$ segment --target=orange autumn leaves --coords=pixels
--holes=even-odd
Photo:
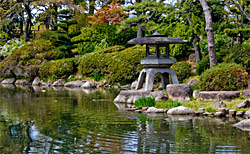
[[[97,10],[93,16],[89,16],[90,20],[87,22],[90,24],[110,23],[116,24],[121,22],[122,20],[128,16],[128,13],[126,13],[122,12],[122,9],[123,5],[114,1],[113,2],[105,7],[98,10]]]

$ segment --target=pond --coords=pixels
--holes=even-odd
[[[125,153],[129,154],[138,153],[217,153],[248,153],[250,149],[250,137],[249,132],[245,132],[233,127],[232,124],[236,123],[237,119],[231,118],[226,118],[222,119],[186,116],[167,116],[163,114],[148,114],[119,111],[113,101],[119,91],[110,89],[106,90],[100,89],[92,91],[77,89],[42,89],[38,87],[17,87],[10,86],[4,87],[0,86],[0,153],[11,153],[15,154],[20,153]]]

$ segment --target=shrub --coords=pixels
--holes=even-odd
[[[237,45],[230,49],[228,49],[228,53],[230,53],[225,57],[224,61],[227,62],[233,62],[239,64],[240,64],[245,68],[248,73],[250,73],[250,43],[248,42],[244,43],[240,45]]]
[[[132,28],[131,30],[131,28],[125,31],[118,33],[117,30],[119,25],[109,24],[98,24],[86,27],[85,27],[81,29],[81,34],[78,36],[71,39],[76,42],[80,40],[85,41],[83,42],[78,44],[76,49],[75,49],[78,53],[83,55],[84,54],[99,50],[100,49],[104,49],[102,48],[118,45],[127,46],[127,42],[131,39],[136,37],[136,30]]]
[[[223,63],[214,67],[203,72],[199,78],[199,86],[201,89],[202,90],[213,91],[213,90],[217,91],[228,90],[238,90],[243,88],[247,86],[249,81],[248,73],[240,66],[236,64],[232,63],[233,64]]]
[[[69,58],[71,59],[66,59],[54,60],[47,62],[43,63],[39,70],[39,76],[42,78],[53,77],[51,78],[56,79],[65,78],[74,73],[75,63],[73,58]]]
[[[18,39],[13,39],[11,40],[10,40],[7,42],[2,46],[0,46],[0,57],[6,57],[11,54],[11,53],[24,45],[24,42],[22,40]]]
[[[106,76],[109,82],[126,82],[135,80],[138,76],[140,71],[141,71],[142,67],[140,64],[140,59],[144,58],[145,56],[145,47],[141,47],[137,46],[129,48],[128,48],[124,50],[124,47],[118,46],[114,46],[101,51],[90,53],[85,55],[80,58],[79,63],[78,69],[80,74],[84,76],[94,76],[94,74],[99,74],[102,76]]]
[[[196,67],[196,73],[197,75],[201,75],[201,73],[210,68],[210,66],[209,55],[207,55],[204,57],[203,58]],[[223,62],[223,58],[224,54],[223,52],[220,52],[216,53],[217,62],[219,63]]]
[[[171,66],[171,70],[172,69],[176,72],[179,82],[181,82],[181,83],[190,76],[191,76],[191,64],[190,64],[186,62],[178,62],[174,64]]]
[[[141,97],[143,98],[138,98],[140,99],[136,100],[134,104],[136,108],[149,107],[155,106],[155,98],[153,97],[149,97],[145,98],[147,97]]]

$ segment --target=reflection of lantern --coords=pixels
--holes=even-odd
[[[152,91],[153,87],[154,77],[156,73],[160,73],[161,74],[162,86],[165,90],[167,84],[169,83],[169,74],[174,85],[179,83],[175,72],[171,69],[170,68],[171,65],[175,63],[175,61],[174,60],[169,58],[169,53],[170,51],[169,44],[180,44],[187,43],[187,41],[180,38],[173,37],[169,37],[165,35],[162,35],[157,32],[153,33],[155,34],[146,37],[140,38],[135,38],[129,41],[128,40],[128,44],[146,44],[146,58],[141,60],[141,64],[145,67],[144,68],[141,72],[139,77],[138,82],[136,89],[138,89],[142,88],[143,83],[146,77],[146,80],[145,91]],[[150,55],[149,50],[150,45],[151,47],[156,47],[155,54],[156,55]],[[161,55],[160,52],[160,47],[165,47],[165,54]]]

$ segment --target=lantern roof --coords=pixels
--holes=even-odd
[[[154,34],[146,36],[147,37],[138,38],[130,39],[132,40],[128,41],[128,44],[143,44],[156,45],[173,44],[181,44],[188,43],[188,41],[177,37],[168,37],[167,35],[163,35],[156,31]]]

